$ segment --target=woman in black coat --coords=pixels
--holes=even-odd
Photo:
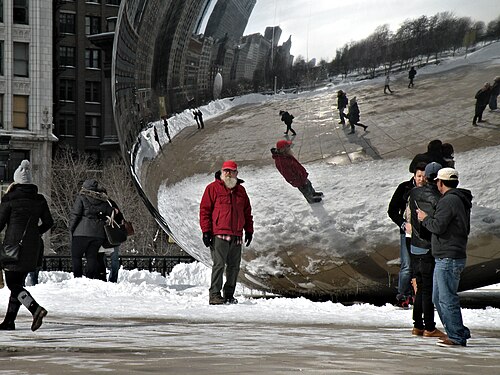
[[[43,318],[47,315],[47,311],[37,303],[31,295],[24,287],[25,280],[28,273],[36,269],[41,258],[41,235],[52,227],[53,221],[47,202],[43,195],[39,194],[37,186],[32,184],[31,169],[29,161],[23,160],[14,175],[14,182],[3,197],[0,206],[0,232],[7,226],[4,238],[4,244],[14,245],[23,240],[19,255],[19,260],[14,263],[2,263],[5,273],[5,281],[11,293],[5,319],[0,325],[0,330],[14,330],[16,319],[21,303],[33,314],[32,331],[36,330],[41,326]]]
[[[83,273],[82,264],[82,256],[85,255],[87,260],[87,277],[93,279],[99,279],[98,252],[106,238],[104,227],[106,219],[106,216],[110,216],[113,209],[109,203],[107,195],[99,189],[98,182],[94,179],[88,179],[84,183],[76,198],[70,217],[70,223],[69,227],[72,238],[72,260],[74,277],[82,277]]]

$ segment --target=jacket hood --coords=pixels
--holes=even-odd
[[[214,173],[216,174],[214,176],[216,180],[218,180],[222,182],[221,177],[221,173],[222,173],[219,169],[218,171]],[[244,180],[243,180],[239,178],[237,178],[238,185],[239,184],[244,183]]]
[[[98,187],[98,181],[94,179],[89,179],[85,180],[82,186],[83,189],[97,191]]]
[[[470,190],[459,188],[449,190],[447,194],[451,194],[456,195],[461,199],[467,209],[470,209],[472,206],[472,201],[473,197]]]

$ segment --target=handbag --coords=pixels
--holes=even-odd
[[[127,234],[125,230],[121,228],[119,224],[114,220],[114,210],[113,210],[106,223],[104,227],[108,244],[112,246],[116,246],[126,241],[127,237]]]
[[[30,217],[27,222],[21,238],[18,243],[14,244],[7,244],[4,242],[0,248],[0,264],[4,265],[13,264],[17,263],[19,260],[19,256],[21,249],[23,245],[23,242],[31,217]]]
[[[131,222],[126,220],[124,220],[123,223],[123,227],[127,234],[127,236],[131,236],[135,234],[135,231],[133,226]]]

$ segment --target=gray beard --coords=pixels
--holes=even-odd
[[[235,178],[229,177],[231,176],[227,176],[223,178],[223,181],[226,187],[230,189],[232,189],[236,186],[237,182],[237,179]]]

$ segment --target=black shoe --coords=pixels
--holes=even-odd
[[[224,304],[238,304],[238,300],[233,297],[229,297],[225,298]]]
[[[288,135],[288,132],[284,132],[285,135]]]
[[[317,191],[313,194],[313,196],[317,196],[322,197],[324,196],[323,192]]]
[[[47,314],[47,310],[40,306],[38,306],[34,314],[33,315],[33,320],[31,328],[32,331],[36,331],[42,324],[43,323],[42,320]]]
[[[322,201],[322,198],[318,196],[313,196],[313,198],[309,200],[308,199],[308,203],[312,204],[313,203],[318,203]]]
[[[478,126],[476,122],[473,122],[472,125],[474,126]]]
[[[368,126],[363,126],[364,130],[365,132]]]
[[[5,321],[1,323],[0,324],[0,330],[15,330],[15,323],[13,322],[9,322]]]
[[[477,122],[481,123],[486,121],[481,119],[477,121]]]
[[[225,303],[225,300],[219,295],[214,295],[209,297],[209,304],[212,305],[221,305]]]

